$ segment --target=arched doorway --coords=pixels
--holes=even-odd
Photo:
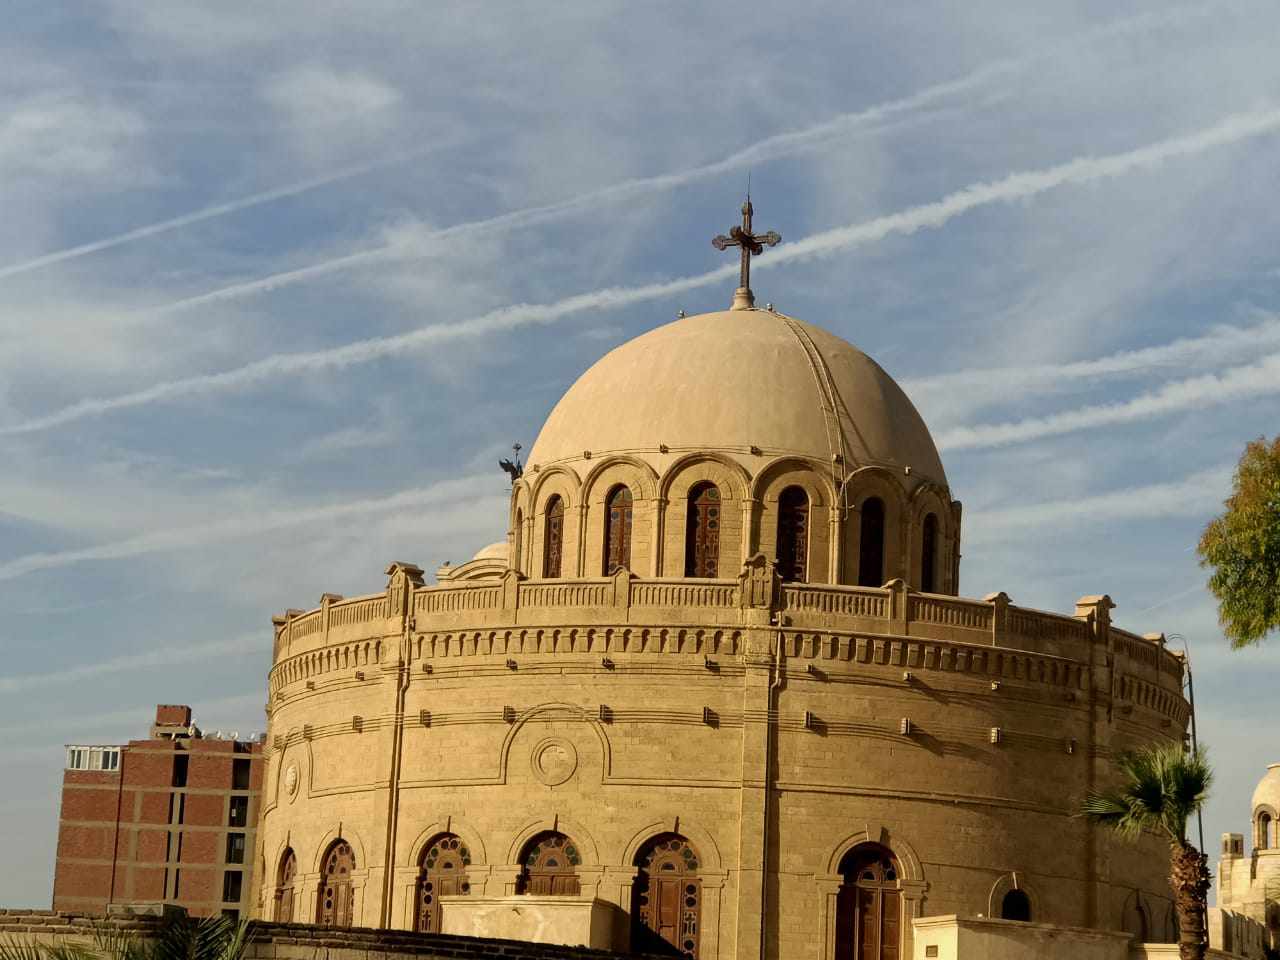
[[[1024,890],[1014,888],[1006,892],[1002,900],[1000,915],[1001,919],[1029,922],[1032,918],[1030,898]]]
[[[579,851],[573,841],[565,835],[556,831],[545,831],[535,836],[526,844],[521,857],[521,872],[517,885],[517,893],[522,894],[549,896],[576,896],[580,894],[580,883],[576,870],[581,862]]]
[[[419,864],[419,876],[416,888],[416,909],[414,930],[421,932],[440,932],[441,910],[439,896],[470,894],[470,888],[466,868],[471,862],[470,852],[460,838],[452,834],[443,834],[436,837],[424,851]]]
[[[561,575],[563,548],[564,502],[559,496],[554,495],[548,500],[546,508],[544,538],[543,577],[548,579],[559,578]]]
[[[1122,929],[1133,936],[1140,943],[1150,942],[1151,925],[1147,908],[1142,901],[1140,893],[1135,890],[1130,895],[1126,902],[1122,918]]]
[[[296,856],[291,848],[286,848],[282,856],[278,871],[275,898],[276,902],[274,918],[276,922],[288,923],[293,921],[294,895],[293,885],[296,878],[297,868]]]
[[[779,497],[778,506],[777,555],[779,574],[784,581],[807,582],[807,562],[809,539],[809,498],[804,489],[796,485],[785,489]]]
[[[924,519],[922,527],[922,558],[920,590],[927,593],[936,593],[938,588],[936,572],[937,568],[937,544],[938,522],[936,514],[929,513]]]
[[[604,576],[610,576],[623,567],[630,569],[633,510],[633,499],[630,489],[620,484],[612,490],[606,500],[605,540],[603,553],[604,561]]]
[[[869,843],[859,845],[848,852],[841,861],[839,869],[843,879],[837,898],[836,960],[900,960],[902,898],[898,863],[890,850],[880,845]]]
[[[697,873],[699,864],[697,855],[687,839],[675,833],[666,833],[653,838],[642,847],[635,860],[638,871],[633,888],[632,903],[632,950],[639,952],[667,952],[673,948],[683,956],[696,959],[699,955],[701,908],[701,883]]]
[[[863,502],[861,510],[858,582],[859,586],[881,587],[884,583],[885,510],[883,501],[877,497],[872,497]]]
[[[696,485],[689,491],[686,531],[686,552],[685,577],[716,578],[718,571],[719,542],[721,523],[721,498],[717,487],[708,481]]]
[[[347,927],[352,926],[353,903],[352,874],[355,868],[354,854],[349,843],[340,838],[332,843],[322,862],[321,875],[317,899],[316,922],[320,926]]]

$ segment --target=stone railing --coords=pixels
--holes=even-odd
[[[347,600],[327,594],[318,610],[292,611],[277,619],[274,686],[337,669],[353,669],[376,663],[406,635],[432,636],[431,647],[450,650],[471,632],[471,649],[493,651],[502,646],[473,639],[519,629],[678,624],[692,630],[732,629],[759,622],[759,611],[766,608],[780,628],[916,638],[1014,650],[1059,659],[1091,661],[1090,645],[1105,644],[1119,655],[1118,669],[1179,693],[1184,660],[1166,648],[1159,635],[1144,637],[1109,626],[1110,601],[1104,597],[1082,600],[1075,617],[1014,606],[1003,593],[980,600],[914,592],[897,580],[881,588],[770,582],[758,565],[735,580],[640,579],[623,570],[612,577],[531,581],[510,572],[500,580],[425,587],[419,573],[403,573],[407,565],[397,565],[386,593]]]

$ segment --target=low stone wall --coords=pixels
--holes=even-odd
[[[399,957],[412,957],[416,960],[603,960],[636,960],[645,956],[590,948],[497,939],[362,928],[336,929],[304,924],[284,924],[253,921],[244,960],[394,960]],[[98,918],[35,910],[0,910],[0,941],[13,940],[55,944],[64,942],[93,943],[95,931],[103,928],[134,933],[141,937],[153,936],[164,922],[160,917],[141,916]]]

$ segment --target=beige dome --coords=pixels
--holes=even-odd
[[[904,392],[873,360],[845,341],[824,330],[766,309],[718,311],[681,319],[648,332],[614,349],[584,373],[553,409],[531,451],[529,463],[544,468],[554,463],[610,453],[656,454],[663,443],[673,456],[696,450],[723,450],[745,457],[754,445],[765,455],[799,454],[830,462],[834,453],[842,453],[849,469],[872,464],[911,470],[912,476],[946,485],[944,469],[926,425]]]
[[[506,561],[509,555],[509,544],[504,540],[487,545],[475,554],[473,558],[475,560],[496,559]]]
[[[1252,800],[1252,810],[1256,811],[1260,807],[1264,806],[1280,813],[1280,763],[1269,764],[1266,772],[1254,792]]]

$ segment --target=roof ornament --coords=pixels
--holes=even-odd
[[[509,459],[500,459],[499,464],[500,468],[509,475],[512,483],[520,479],[523,473],[523,466],[519,457],[519,453],[522,448],[521,444],[515,442],[512,446],[514,461]]]
[[[761,254],[765,246],[775,246],[783,238],[774,230],[763,234],[752,233],[752,222],[753,210],[748,189],[747,197],[741,209],[743,218],[741,227],[735,226],[731,228],[728,236],[718,235],[712,241],[714,247],[722,251],[731,247],[739,247],[741,259],[740,270],[740,284],[734,295],[731,310],[754,308],[754,296],[750,287],[750,256]]]

